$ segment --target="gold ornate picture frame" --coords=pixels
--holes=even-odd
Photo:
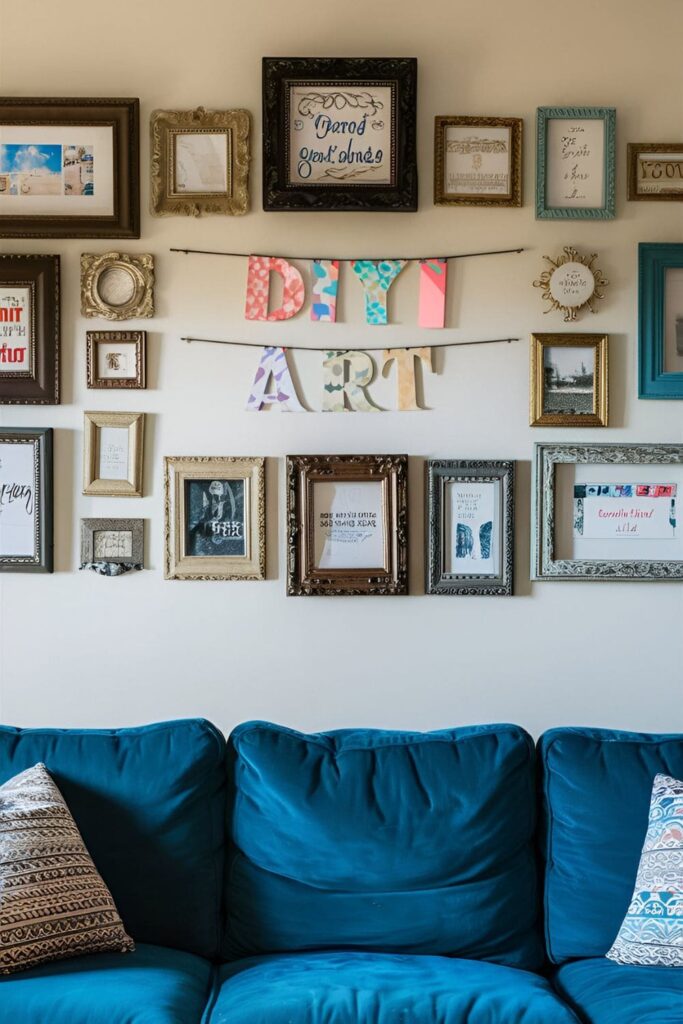
[[[165,545],[164,578],[171,580],[265,580],[265,457],[197,456],[181,457],[165,457]]]
[[[154,313],[154,257],[150,254],[126,254],[112,251],[102,254],[81,254],[81,314],[88,318],[102,318],[114,321],[152,317]]]
[[[434,205],[474,205],[516,207],[522,206],[522,144],[523,122],[521,118],[440,115],[435,117],[434,154]]]
[[[207,110],[200,106],[194,110],[155,110],[151,116],[151,186],[150,209],[153,216],[197,216],[204,214],[242,215],[248,211],[248,196],[250,116],[246,110]]]
[[[683,142],[676,143],[629,143],[627,149],[628,201],[683,201]]]
[[[115,497],[141,497],[143,492],[143,466],[145,413],[85,411],[84,416],[84,494]]]
[[[596,301],[604,298],[604,288],[610,284],[597,266],[598,254],[582,255],[574,246],[565,246],[561,254],[553,258],[546,255],[543,258],[549,266],[533,283],[533,287],[541,289],[542,299],[548,303],[548,307],[544,310],[544,314],[561,311],[565,322],[575,322],[579,317],[579,313],[588,308],[592,314],[597,312]]]
[[[146,385],[146,331],[86,331],[87,351],[87,388],[92,389],[144,389]]]
[[[543,333],[531,335],[530,362],[530,425],[549,427],[607,427],[608,421],[608,335],[598,334],[568,333],[564,334]]]

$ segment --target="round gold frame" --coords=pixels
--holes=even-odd
[[[154,284],[154,257],[149,254],[140,254],[130,255],[117,252],[109,252],[101,255],[91,254],[82,254],[81,259],[81,311],[83,316],[91,318],[96,317],[118,321],[139,318],[151,318],[154,314],[153,288]],[[124,271],[133,281],[133,295],[123,304],[113,304],[105,300],[100,293],[99,284],[104,274],[112,270]]]

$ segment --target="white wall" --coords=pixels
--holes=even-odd
[[[3,575],[0,581],[0,718],[12,724],[110,726],[188,715],[206,715],[224,729],[245,718],[264,717],[309,730],[363,724],[423,729],[477,721],[514,720],[536,733],[551,725],[587,723],[651,730],[683,730],[683,587],[679,584],[528,583],[530,459],[534,441],[683,441],[682,404],[636,400],[636,246],[639,241],[683,241],[683,206],[625,202],[626,142],[683,139],[683,12],[679,0],[576,0],[570,7],[539,0],[373,4],[350,0],[341,5],[200,0],[121,0],[116,4],[1,0],[0,92],[7,95],[140,96],[142,104],[142,238],[121,248],[154,253],[157,263],[157,317],[135,325],[149,330],[149,390],[109,394],[85,389],[85,330],[106,325],[79,316],[79,254],[108,248],[86,240],[4,242],[6,252],[60,252],[63,272],[63,404],[55,408],[0,408],[0,424],[56,427],[56,571],[53,576]],[[244,413],[257,352],[181,343],[184,333],[276,343],[330,343],[335,347],[430,342],[435,334],[416,329],[417,270],[406,270],[392,292],[394,326],[364,327],[361,289],[346,273],[339,325],[311,325],[307,312],[285,325],[249,324],[242,318],[245,262],[170,254],[170,246],[254,251],[393,255],[525,246],[525,254],[453,263],[448,314],[454,340],[516,335],[516,344],[447,351],[441,373],[425,381],[429,412],[374,415]],[[266,214],[261,211],[260,76],[262,55],[416,55],[419,61],[418,129],[421,209],[413,215]],[[285,597],[283,457],[287,452],[408,452],[411,457],[411,596],[407,598],[295,599]],[[263,454],[268,456],[268,582],[166,582],[162,579],[164,454]],[[517,595],[513,599],[423,596],[422,458],[431,456],[517,458]],[[611,287],[598,315],[584,317],[577,328],[611,334],[611,427],[607,430],[541,430],[528,428],[528,334],[564,328],[558,315],[544,317],[540,295],[530,284],[542,268],[542,256],[567,244],[597,252]],[[155,219],[148,214],[148,119],[154,109],[245,106],[253,114],[252,212],[243,218]],[[537,105],[615,105],[618,137],[617,219],[611,222],[537,222],[534,218],[534,116]],[[433,116],[438,113],[524,116],[524,207],[520,209],[434,208],[432,201]],[[144,410],[148,415],[144,499],[89,498],[81,495],[83,409]],[[77,571],[81,516],[142,516],[147,522],[147,572],[112,580]],[[320,356],[305,353],[294,358],[305,396],[319,408]],[[393,397],[382,381],[377,400]]]

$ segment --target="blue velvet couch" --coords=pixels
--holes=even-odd
[[[555,729],[537,744],[517,725],[494,725],[421,733],[346,730],[309,736],[266,723],[244,723],[226,740],[209,722],[190,720],[132,729],[93,731],[0,729],[0,782],[43,760],[60,787],[137,946],[136,952],[65,960],[0,979],[0,1024],[580,1024],[682,1024],[683,970],[619,966],[604,958],[629,903],[645,829],[652,781],[657,771],[683,778],[683,736],[651,736],[592,729]]]

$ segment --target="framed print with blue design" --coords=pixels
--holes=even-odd
[[[615,215],[615,140],[616,112],[614,108],[602,107],[539,107],[537,113],[536,218],[541,219],[612,219]]]
[[[683,399],[683,243],[639,243],[639,333],[638,337],[639,359],[638,375],[639,381],[639,399]]]

